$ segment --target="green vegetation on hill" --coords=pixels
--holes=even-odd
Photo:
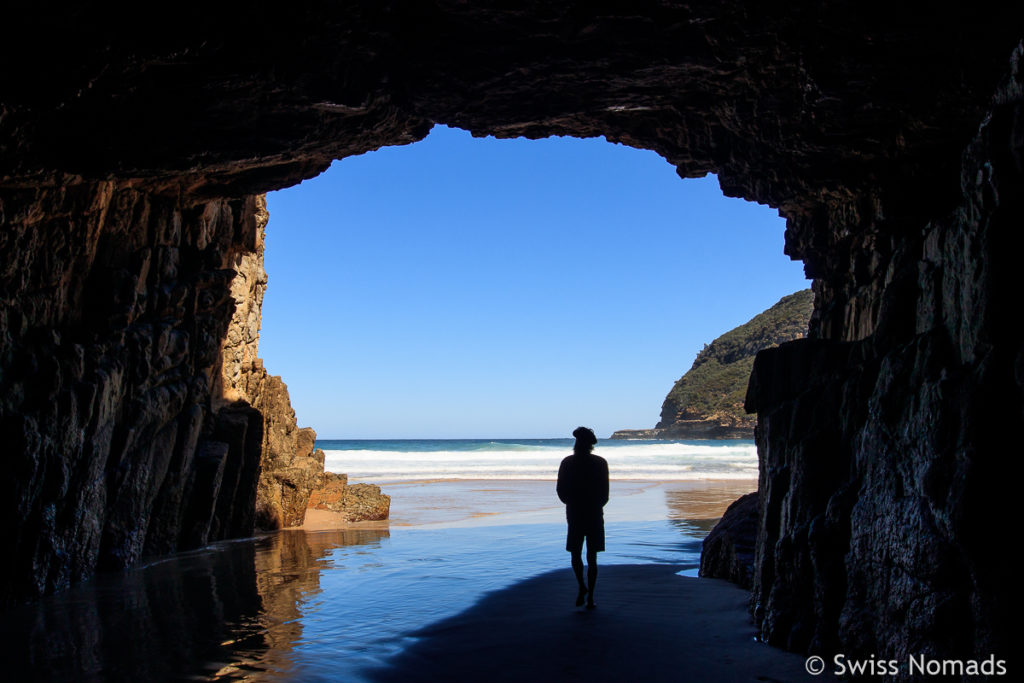
[[[690,370],[676,382],[663,404],[659,429],[680,428],[679,422],[699,420],[716,422],[723,428],[753,428],[753,417],[745,414],[743,407],[748,382],[756,352],[806,335],[813,306],[813,294],[808,288],[785,297],[772,307],[745,323],[727,332],[705,346],[698,354]]]

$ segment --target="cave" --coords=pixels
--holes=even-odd
[[[0,604],[16,604],[151,557],[294,522],[318,465],[311,430],[297,429],[285,387],[247,349],[260,298],[264,193],[317,175],[335,159],[421,139],[437,123],[496,137],[595,136],[660,153],[684,178],[716,173],[724,193],[775,207],[786,220],[786,254],[803,261],[816,298],[808,337],[761,354],[751,379],[747,405],[758,413],[759,515],[752,607],[764,640],[800,652],[972,658],[1010,652],[1011,571],[1000,526],[1010,515],[1014,484],[1006,470],[1024,410],[1024,348],[1013,320],[1014,262],[1024,243],[1024,54],[1020,8],[801,2],[465,3],[358,3],[264,15],[249,6],[176,7],[156,20],[105,7],[53,12],[26,5],[7,12],[0,49],[0,441],[4,454],[4,543],[10,559],[0,574]]]

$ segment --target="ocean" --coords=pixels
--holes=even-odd
[[[492,439],[396,440],[318,440],[316,445],[325,451],[325,470],[347,474],[351,483],[360,482],[382,484],[393,482],[474,479],[505,480],[555,480],[561,458],[571,453],[574,440],[570,438],[554,439]],[[672,481],[757,479],[758,474],[756,449],[753,440],[695,441],[669,440],[601,440],[594,451],[608,460],[610,477],[614,481]]]

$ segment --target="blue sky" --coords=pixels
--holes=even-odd
[[[592,426],[602,439],[616,429],[654,427],[665,395],[705,343],[767,308],[783,296],[808,286],[801,265],[782,254],[784,223],[773,209],[721,195],[716,178],[681,180],[659,155],[595,139],[551,138],[542,140],[474,138],[464,131],[437,126],[424,141],[340,160],[318,177],[269,195],[266,258],[269,284],[264,303],[260,351],[268,370],[285,378],[300,425],[316,428],[319,438],[493,438],[568,437],[577,424]]]

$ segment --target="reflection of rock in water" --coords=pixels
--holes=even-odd
[[[330,566],[329,551],[335,547],[358,545],[378,545],[381,538],[390,536],[388,529],[347,529],[341,530],[310,532],[295,530],[285,530],[269,537],[266,545],[258,548],[255,557],[256,587],[263,604],[259,617],[267,649],[262,656],[262,664],[254,664],[259,670],[289,671],[291,647],[302,636],[301,605],[320,590],[320,569]],[[253,662],[242,662],[247,666],[254,666]]]
[[[255,670],[288,671],[291,645],[301,634],[300,616],[302,603],[319,590],[319,570],[330,565],[329,550],[343,545],[375,545],[389,531],[360,529],[330,532],[288,531],[173,556],[150,566],[103,577],[34,604],[7,610],[0,620],[0,648],[6,680],[58,680],[105,679],[162,680],[193,676],[230,675]]]
[[[701,537],[707,535],[722,516],[729,505],[738,498],[756,488],[756,483],[741,483],[733,485],[726,485],[719,482],[712,484],[705,484],[701,482],[685,482],[677,484],[665,484],[666,504],[670,523],[684,533]]]
[[[669,523],[680,531],[688,536],[694,536],[701,538],[707,535],[714,527],[719,520],[717,519],[682,519],[670,518]]]

